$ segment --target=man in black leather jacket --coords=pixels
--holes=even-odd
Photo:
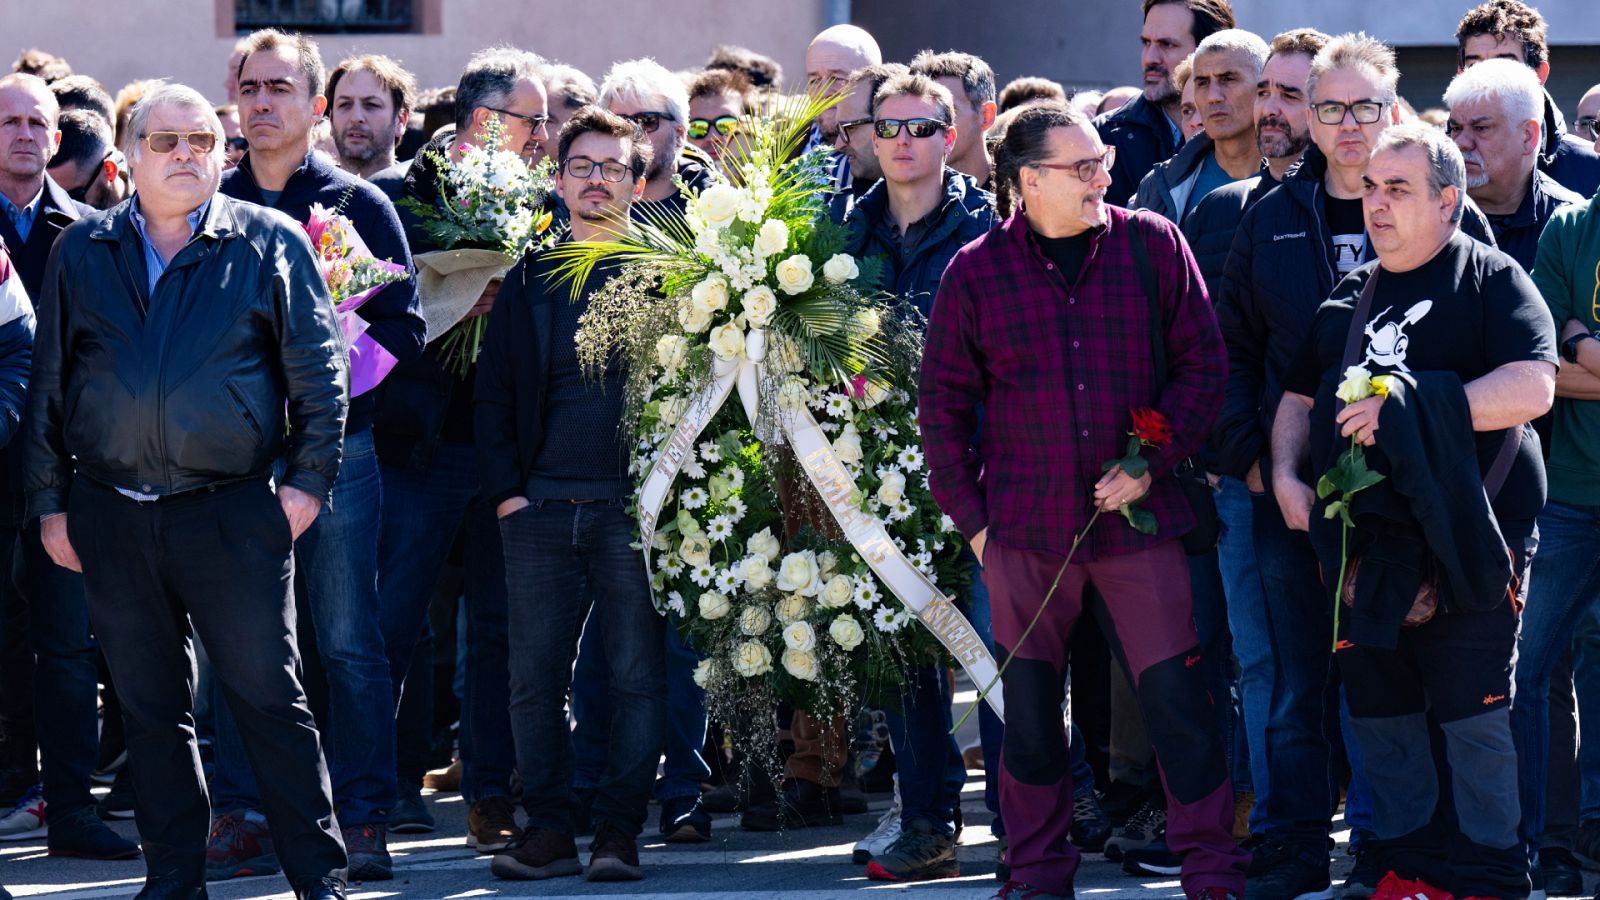
[[[246,743],[289,880],[300,898],[343,898],[346,857],[333,815],[328,774],[300,680],[292,602],[292,546],[320,512],[338,472],[347,406],[347,363],[333,308],[305,234],[284,216],[216,194],[223,165],[223,131],[209,103],[194,90],[174,84],[149,93],[131,117],[132,163],[139,189],[131,201],[88,217],[62,234],[47,266],[25,440],[30,515],[42,517],[43,545],[58,565],[83,572],[91,619],[120,691],[148,872],[141,898],[202,897],[209,810],[193,733],[194,659],[190,629],[204,642]],[[272,466],[281,456],[287,467],[274,492]]]

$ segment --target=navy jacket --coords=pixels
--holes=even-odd
[[[405,265],[413,278],[388,285],[357,311],[369,324],[367,333],[402,363],[422,355],[426,332],[411,255],[395,207],[377,187],[337,167],[316,152],[307,155],[301,167],[291,174],[274,208],[303,225],[315,203],[347,216],[375,257]],[[249,152],[235,168],[223,174],[219,194],[261,205],[267,205],[253,174]],[[371,427],[377,402],[374,391],[352,399],[346,427],[348,433],[356,433]]]
[[[1552,215],[1559,209],[1570,204],[1580,204],[1586,202],[1584,198],[1562,186],[1552,177],[1536,169],[1532,174],[1532,184],[1516,211],[1509,216],[1489,216],[1497,247],[1510,256],[1526,271],[1532,270],[1540,236]]]
[[[1219,187],[1200,200],[1181,226],[1207,286],[1208,292],[1215,304],[1225,264],[1233,243],[1235,234],[1246,212],[1259,200],[1281,183],[1265,167],[1259,175]]]
[[[1093,123],[1103,143],[1116,147],[1117,158],[1111,172],[1113,181],[1105,201],[1118,206],[1130,207],[1142,179],[1159,163],[1172,157],[1182,144],[1175,136],[1175,130],[1165,112],[1141,96],[1121,108],[1096,118]]]
[[[850,232],[845,251],[859,258],[878,256],[885,263],[882,289],[895,295],[899,301],[914,306],[924,318],[929,317],[944,270],[959,249],[987,233],[997,223],[992,194],[981,189],[973,177],[945,168],[945,199],[914,246],[904,246],[890,210],[887,183],[880,180],[860,198],[844,223]]]
[[[1544,146],[1539,163],[1539,168],[1569,190],[1584,198],[1592,197],[1600,187],[1600,156],[1594,152],[1593,143],[1568,133],[1564,119],[1552,97],[1546,91],[1544,122]]]
[[[1186,143],[1170,158],[1157,163],[1141,181],[1130,208],[1149,210],[1181,226],[1181,219],[1203,163],[1212,153],[1213,141],[1202,132]],[[1122,163],[1119,151],[1117,167]]]

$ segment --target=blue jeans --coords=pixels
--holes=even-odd
[[[1518,642],[1512,722],[1517,745],[1523,835],[1531,853],[1536,852],[1544,829],[1549,748],[1548,698],[1551,676],[1582,622],[1589,617],[1600,597],[1600,507],[1573,506],[1551,501],[1538,517],[1539,550],[1529,572],[1527,605],[1523,612]]]
[[[702,657],[686,645],[676,627],[665,628],[666,716],[663,743],[665,761],[654,791],[657,800],[663,802],[701,795],[701,784],[710,778],[711,770],[703,754],[708,724],[703,689],[694,683],[693,674]],[[604,625],[591,616],[591,627],[584,627],[572,688],[573,743],[575,758],[574,788],[593,790],[601,781],[609,757],[611,719],[609,671],[602,634]]]
[[[1581,823],[1600,819],[1600,606],[1596,606],[1581,622],[1573,642],[1573,673],[1579,713],[1579,765],[1582,782],[1580,814]]]
[[[902,808],[902,821],[907,827],[914,820],[926,821],[947,834],[953,833],[955,811],[967,775],[959,747],[952,733],[951,693],[945,667],[921,666],[909,672],[899,698],[899,708],[885,708],[885,717],[895,755]]]
[[[505,556],[511,657],[511,719],[529,826],[574,834],[573,746],[567,721],[566,702],[582,630],[592,605],[605,627],[600,631],[610,672],[610,751],[605,772],[598,783],[591,814],[596,824],[608,824],[634,837],[641,832],[659,757],[665,707],[664,618],[654,610],[642,555],[632,548],[634,524],[621,500],[586,503],[533,499],[531,505],[499,520]]]
[[[1233,655],[1239,669],[1235,686],[1238,696],[1231,734],[1232,777],[1235,793],[1259,791],[1265,792],[1267,780],[1264,731],[1271,686],[1272,659],[1270,642],[1266,635],[1266,609],[1253,536],[1251,496],[1243,482],[1230,477],[1222,477],[1215,499],[1224,530],[1218,549],[1218,564],[1224,592]],[[1263,806],[1253,805],[1250,823],[1253,831],[1259,827]]]
[[[426,628],[427,611],[458,530],[462,533],[465,561],[464,593],[466,600],[465,640],[470,650],[458,672],[463,678],[461,723],[462,794],[467,803],[509,794],[511,772],[515,762],[509,715],[509,668],[506,631],[506,586],[499,530],[488,503],[478,496],[476,452],[470,444],[440,443],[425,470],[383,466],[384,518],[379,543],[379,594],[385,647],[397,694]]]
[[[384,822],[397,797],[393,693],[381,629],[377,585],[377,550],[383,491],[370,430],[346,435],[342,463],[330,501],[295,545],[296,564],[303,576],[318,649],[327,678],[328,698],[327,722],[319,722],[340,825],[345,828]],[[213,810],[260,809],[259,792],[228,704],[217,704],[216,773],[213,784]]]

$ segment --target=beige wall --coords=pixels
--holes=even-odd
[[[741,44],[779,59],[791,84],[803,83],[803,49],[824,22],[825,0],[607,0],[601,3],[572,3],[553,0],[420,0],[437,4],[439,33],[420,35],[327,35],[318,37],[328,66],[352,51],[387,53],[400,59],[424,87],[454,85],[469,54],[492,43],[507,42],[577,66],[599,81],[612,61],[650,54],[674,70],[701,64],[716,43]],[[66,57],[76,71],[97,77],[112,90],[133,79],[161,76],[184,82],[221,102],[224,64],[236,36],[219,34],[218,9],[231,10],[228,0],[0,0],[0,62],[7,66],[19,51],[33,45]],[[592,15],[563,15],[566,9],[579,9]]]

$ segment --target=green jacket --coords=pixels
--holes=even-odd
[[[1585,204],[1569,206],[1554,213],[1539,240],[1532,278],[1552,311],[1558,335],[1568,321],[1575,318],[1591,330],[1600,329],[1600,195]],[[1577,400],[1557,397],[1553,411],[1553,427],[1547,471],[1549,500],[1570,505],[1600,506],[1600,400]]]

